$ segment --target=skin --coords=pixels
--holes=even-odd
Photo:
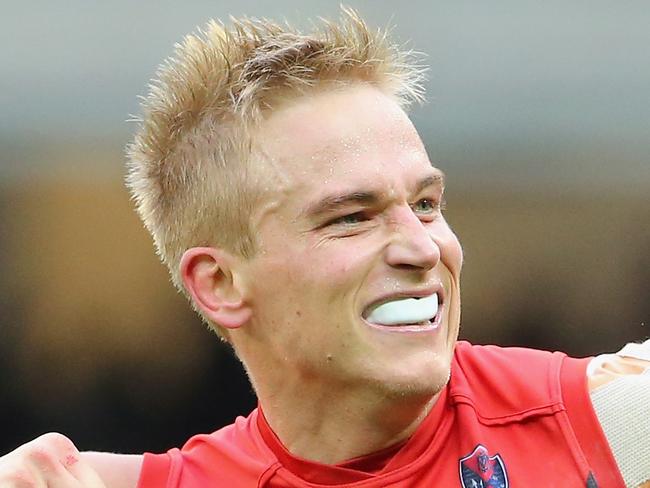
[[[367,85],[323,92],[289,103],[269,116],[256,138],[264,191],[262,203],[252,217],[260,249],[253,258],[245,260],[222,249],[206,247],[188,249],[181,262],[181,274],[191,297],[206,315],[222,327],[245,364],[272,429],[294,455],[331,464],[376,451],[409,437],[431,408],[446,383],[460,319],[460,294],[461,247],[439,210],[443,189],[440,172],[431,166],[423,146],[408,117],[393,100]],[[107,488],[136,487],[143,456],[78,452],[72,441],[59,434],[47,434],[0,458],[0,487],[41,486]],[[431,330],[378,329],[365,320],[369,306],[398,295],[428,294],[435,290],[443,297],[438,327]],[[590,390],[626,374],[639,374],[649,363],[629,358],[615,358],[601,366],[589,379]],[[375,198],[355,199],[324,212],[315,212],[330,195],[348,195],[352,192],[370,194]]]
[[[260,251],[246,262],[221,250],[198,248],[188,250],[181,265],[184,281],[193,298],[207,316],[228,330],[227,335],[246,367],[270,425],[289,451],[302,458],[333,464],[385,448],[410,436],[434,404],[439,390],[446,384],[460,320],[460,274],[462,258],[461,246],[439,211],[443,188],[439,181],[418,190],[417,182],[441,175],[430,163],[416,130],[395,101],[370,86],[356,86],[337,91],[325,91],[297,100],[273,112],[258,133],[257,146],[265,192],[260,206],[252,217]],[[377,330],[364,320],[368,306],[391,296],[437,288],[443,297],[440,326],[434,331],[404,333],[398,328]],[[590,390],[623,374],[637,374],[639,368],[623,359],[604,366],[589,381]],[[371,202],[351,201],[323,214],[316,211],[329,196],[355,193],[373,193],[378,197]]]
[[[58,433],[47,433],[21,446],[0,458],[0,487],[5,488],[47,487],[60,488],[130,488],[136,486],[142,461],[142,456],[134,455],[122,455],[103,453],[80,453],[70,439]]]
[[[440,210],[443,191],[442,173],[432,166],[414,126],[394,100],[368,85],[318,93],[298,100],[272,113],[256,137],[262,178],[268,188],[253,219],[259,249],[254,257],[246,261],[213,253],[206,259],[205,249],[185,257],[183,265],[185,281],[206,314],[218,323],[229,325],[229,339],[246,366],[270,425],[292,453],[312,460],[333,463],[381,449],[409,436],[428,412],[448,378],[452,354],[459,328],[461,247]],[[364,320],[369,306],[392,298],[429,295],[437,291],[442,300],[439,324],[434,330],[402,330],[398,327],[378,329]],[[355,193],[372,194],[372,199],[323,207],[329,196],[348,196]],[[220,269],[215,280],[223,286],[215,286],[206,276]],[[234,312],[247,319],[240,323],[233,319]],[[191,265],[201,259],[204,266]]]

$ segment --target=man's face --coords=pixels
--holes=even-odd
[[[440,212],[443,190],[442,173],[431,166],[422,143],[410,120],[393,100],[370,86],[360,86],[306,96],[274,112],[263,124],[255,144],[264,164],[261,174],[266,194],[264,202],[252,217],[259,245],[257,255],[247,262],[244,274],[254,315],[246,333],[264,350],[264,363],[270,368],[280,369],[287,381],[312,381],[328,387],[372,388],[384,394],[435,393],[446,383],[459,325],[460,304],[459,285],[462,255],[460,244]]]

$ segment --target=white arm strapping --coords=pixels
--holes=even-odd
[[[591,392],[591,398],[594,409],[609,443],[623,478],[627,487],[635,488],[650,479],[650,367],[641,374],[622,376],[599,387]],[[637,358],[650,361],[650,339],[642,344],[629,344],[615,355]],[[606,360],[600,356],[591,361],[597,366]]]

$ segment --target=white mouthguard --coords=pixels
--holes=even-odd
[[[433,295],[419,299],[415,298],[407,298],[394,300],[383,304],[374,309],[369,315],[366,320],[371,323],[379,325],[416,324],[426,321],[431,320],[436,316],[438,309],[438,296],[435,292]]]

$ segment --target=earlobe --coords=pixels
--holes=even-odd
[[[222,250],[209,247],[197,247],[186,250],[181,259],[180,266],[181,276],[185,287],[194,302],[207,318],[216,324],[229,329],[235,329],[240,327],[250,320],[252,314],[250,308],[245,302],[244,291],[240,287],[240,283],[235,278],[237,258]]]

